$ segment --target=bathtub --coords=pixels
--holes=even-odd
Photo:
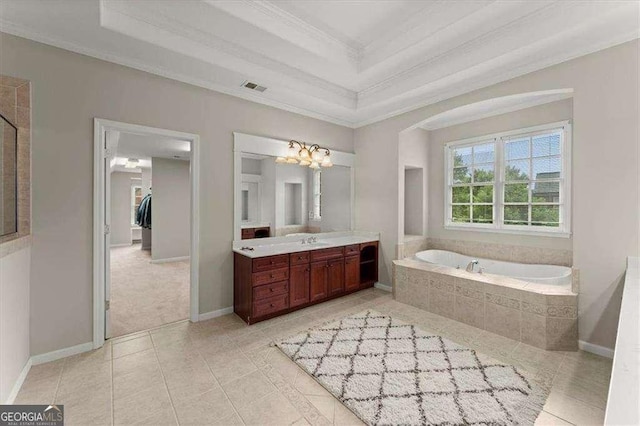
[[[475,257],[471,257],[452,252],[440,250],[427,250],[416,253],[415,257],[416,259],[427,263],[450,267],[464,270],[472,260],[477,260],[478,262],[474,269],[477,272],[479,268],[483,268],[483,273],[506,276],[512,278],[528,282],[565,287],[571,287],[572,277],[572,270],[568,267],[549,265],[527,264],[516,263],[484,259]]]

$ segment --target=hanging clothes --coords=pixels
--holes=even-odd
[[[140,204],[136,213],[136,224],[141,226],[142,228],[151,229],[151,194],[147,194],[142,200]]]

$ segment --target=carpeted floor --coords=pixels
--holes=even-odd
[[[169,323],[188,318],[189,312],[189,290],[190,284],[189,261],[185,261],[159,264],[152,264],[150,252],[141,250],[139,243],[128,247],[111,248],[111,292],[110,318],[111,336],[115,337],[160,326]]]
[[[505,364],[437,335],[424,332],[419,328],[369,309],[296,335],[276,344],[280,349],[369,425],[388,424],[419,425],[470,424],[533,425],[545,402],[548,393],[511,365]]]

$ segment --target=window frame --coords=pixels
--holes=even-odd
[[[513,234],[545,236],[567,238],[571,237],[571,175],[572,131],[570,120],[546,124],[449,142],[444,145],[444,228],[448,230],[456,230]],[[520,136],[533,136],[546,133],[553,130],[562,130],[562,137],[560,143],[560,159],[562,168],[559,180],[560,184],[559,215],[560,225],[556,228],[543,226],[521,225],[504,225],[504,197],[506,162],[504,152],[507,137],[511,139]],[[493,224],[454,222],[452,218],[452,208],[453,166],[452,162],[454,149],[477,145],[485,144],[495,142]],[[529,176],[529,183],[536,180]]]

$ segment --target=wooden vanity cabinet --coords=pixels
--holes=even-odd
[[[377,278],[377,242],[366,243],[256,258],[250,258],[239,253],[234,253],[234,312],[250,325],[257,322],[317,303],[372,286]]]

